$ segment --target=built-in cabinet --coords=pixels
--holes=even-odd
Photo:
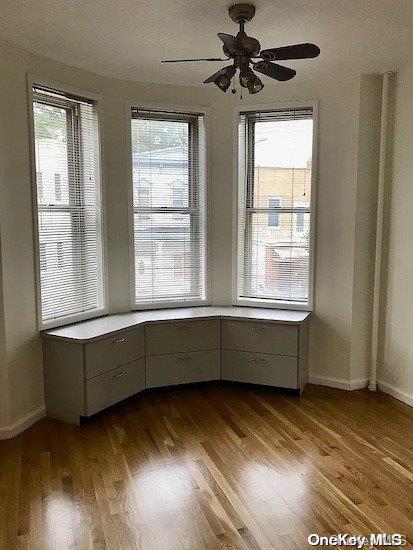
[[[302,392],[308,380],[308,313],[231,307],[225,308],[203,307],[177,310],[163,310],[110,316],[45,332],[43,338],[46,407],[48,416],[75,423],[145,389],[218,380],[257,384],[291,389]]]

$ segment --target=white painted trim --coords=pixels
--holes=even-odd
[[[351,391],[362,389],[366,387],[368,383],[368,379],[357,379],[349,380],[319,376],[311,376],[310,374],[308,382],[311,384],[330,387],[344,390]]]
[[[181,307],[206,306],[211,304],[211,207],[211,121],[211,108],[206,106],[183,105],[171,103],[165,104],[161,102],[143,102],[138,99],[128,99],[125,103],[126,131],[125,136],[126,143],[125,145],[126,157],[125,161],[127,170],[128,204],[129,255],[129,270],[130,310],[158,309]],[[131,108],[138,108],[159,111],[173,112],[200,113],[204,115],[205,135],[205,208],[205,231],[206,241],[205,262],[206,266],[205,281],[205,299],[189,301],[182,300],[176,301],[148,302],[135,303],[134,235],[133,220],[133,175],[131,141]]]
[[[409,394],[396,387],[385,382],[378,380],[378,389],[383,392],[389,395],[410,406],[413,406],[413,394]]]
[[[318,158],[319,112],[319,100],[314,100],[272,102],[252,105],[239,105],[234,107],[232,127],[233,133],[233,197],[232,262],[232,287],[231,292],[233,305],[246,305],[254,307],[261,307],[310,311],[314,310],[315,292],[315,275],[314,271],[315,257],[316,214],[316,199],[318,170],[317,166]],[[291,302],[264,300],[238,297],[238,237],[238,218],[240,197],[238,175],[238,122],[240,112],[251,111],[262,111],[277,110],[285,108],[296,109],[310,106],[313,110],[312,168],[311,174],[310,219],[309,260],[309,295],[307,304],[299,304]]]
[[[366,377],[366,379],[354,379],[350,380],[350,391],[362,389],[365,389],[367,386],[369,381]]]
[[[39,331],[101,316],[109,313],[108,304],[108,246],[107,239],[106,206],[105,165],[103,129],[103,95],[98,93],[76,88],[68,84],[27,73],[29,146],[32,199],[33,241],[34,246],[35,276],[37,322]],[[103,307],[94,311],[72,315],[42,323],[40,272],[40,262],[38,252],[38,238],[39,232],[38,223],[37,196],[36,167],[34,131],[33,90],[34,85],[42,86],[86,98],[95,101],[98,118],[99,160],[100,194],[101,211],[103,288]]]
[[[381,112],[380,131],[379,164],[377,195],[376,223],[375,259],[373,297],[372,318],[371,353],[370,356],[370,376],[369,389],[374,392],[377,388],[377,372],[379,360],[379,329],[381,305],[380,303],[381,287],[382,255],[384,215],[384,203],[386,183],[386,162],[388,125],[389,83],[390,73],[384,73],[382,81],[382,93]]]
[[[135,266],[134,253],[134,219],[133,196],[133,173],[132,150],[132,141],[131,122],[132,118],[131,114],[133,106],[133,101],[125,100],[125,155],[126,153],[125,163],[127,175],[127,197],[128,201],[127,208],[128,234],[128,263],[129,285],[129,299],[130,309],[134,308],[135,300]]]
[[[284,309],[291,310],[308,311],[312,311],[311,307],[306,303],[289,301],[257,299],[255,298],[247,298],[239,297],[233,305],[242,306],[255,307],[273,309]]]
[[[16,436],[28,428],[36,422],[46,416],[46,409],[44,404],[30,413],[22,417],[10,426],[0,427],[0,440],[10,439]]]

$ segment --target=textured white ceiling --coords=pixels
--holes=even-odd
[[[217,32],[236,33],[237,27],[227,16],[227,6],[232,3],[215,0],[88,0],[0,0],[0,35],[32,51],[108,76],[140,81],[201,85],[202,80],[221,67],[224,63],[188,63],[176,65],[161,64],[159,60],[167,58],[220,56],[222,52]],[[395,70],[413,60],[413,0],[256,0],[257,15],[247,26],[246,33],[259,39],[263,48],[302,42],[314,42],[322,48],[319,59],[285,63],[297,69],[299,79],[307,79],[339,72],[369,72]]]

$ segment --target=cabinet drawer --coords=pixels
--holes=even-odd
[[[126,331],[92,343],[85,344],[85,378],[88,379],[140,358],[144,356],[144,329],[140,327],[130,331]]]
[[[145,359],[140,359],[122,367],[112,370],[85,382],[86,400],[86,415],[88,416],[100,411],[107,407],[132,395],[140,391],[145,388]]]
[[[148,357],[146,361],[146,383],[147,387],[157,387],[213,380],[218,380],[220,377],[220,360],[219,356],[220,352],[216,350],[179,354],[156,356]]]
[[[252,353],[239,351],[222,351],[222,379],[227,380],[274,386],[297,389],[297,359],[289,356],[282,356]]]
[[[293,326],[244,321],[222,320],[222,349],[248,351],[262,353],[270,353],[296,356],[298,352],[298,336],[297,327]]]
[[[212,319],[214,320],[177,322],[152,324],[148,325],[146,331],[146,337],[147,355],[155,355],[195,351],[219,349],[220,343],[220,324],[218,319]]]

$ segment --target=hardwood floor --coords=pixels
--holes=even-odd
[[[0,442],[0,548],[61,549],[65,548],[158,549],[248,548],[297,549],[311,548],[306,539],[310,533],[329,535],[340,533],[367,535],[374,532],[401,533],[408,536],[407,549],[413,546],[413,409],[381,393],[351,392],[308,386],[302,398],[270,390],[229,386],[204,386],[147,393],[109,410],[79,428],[48,419],[43,420],[13,440]]]

